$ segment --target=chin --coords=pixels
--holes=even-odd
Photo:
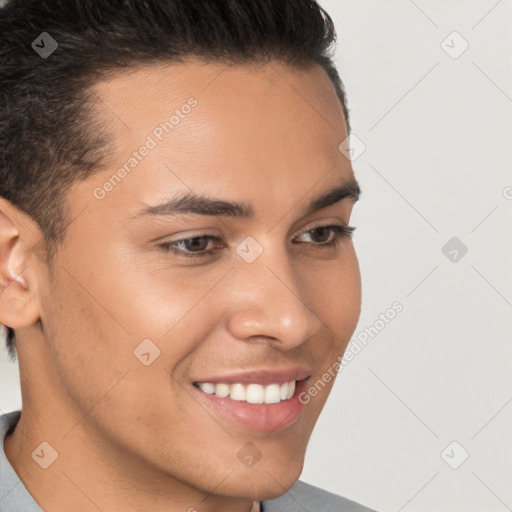
[[[258,468],[254,467],[246,471],[231,476],[224,490],[223,494],[227,494],[250,500],[270,500],[285,494],[296,482],[302,473],[303,461],[299,464],[297,463],[281,466],[262,466]]]

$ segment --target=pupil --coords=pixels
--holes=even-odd
[[[320,232],[320,238],[322,239],[322,234],[324,234],[324,235],[329,233],[329,230],[324,227],[321,227],[316,229],[317,233]],[[320,240],[321,242],[326,240],[324,238],[324,240]],[[329,237],[330,236],[327,236],[327,240]]]
[[[199,237],[195,237],[189,241],[189,249],[197,249],[200,251],[205,248],[202,247],[202,243],[204,244],[205,241],[204,238]]]

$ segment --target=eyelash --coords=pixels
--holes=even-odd
[[[206,235],[188,238],[165,243],[159,245],[167,252],[173,253],[174,255],[181,256],[188,258],[203,258],[212,257],[218,249],[211,249],[200,252],[191,252],[175,249],[174,246],[180,243],[196,239],[201,239],[220,240],[216,237]],[[306,234],[322,229],[329,229],[334,233],[334,237],[332,241],[327,243],[317,243],[316,245],[319,247],[335,248],[344,239],[352,239],[356,227],[352,226],[327,225],[325,226],[318,226],[303,233]]]

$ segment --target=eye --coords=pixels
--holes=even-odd
[[[352,239],[352,235],[356,228],[352,226],[334,225],[328,225],[326,226],[319,226],[305,232],[302,236],[307,235],[314,238],[319,238],[322,239],[314,244],[320,247],[335,247],[344,239]]]
[[[217,250],[213,249],[206,250],[209,241],[221,241],[216,237],[210,236],[201,236],[174,241],[161,244],[161,247],[178,256],[191,257],[213,257],[216,251]],[[176,249],[181,245],[185,249]]]
[[[220,247],[207,249],[209,246],[209,242],[223,242],[218,238],[213,236],[205,235],[191,238],[187,238],[161,244],[161,248],[179,257],[192,258],[212,258],[221,250],[226,247]],[[307,236],[311,238],[319,238],[321,241],[306,242],[321,248],[330,248],[335,247],[344,239],[351,239],[353,233],[356,228],[351,226],[335,225],[328,225],[324,226],[319,226],[305,232],[300,236]],[[304,242],[295,242],[299,244]]]

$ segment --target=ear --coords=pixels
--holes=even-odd
[[[14,206],[4,198],[0,196],[0,323],[15,329],[33,325],[39,320],[40,314],[39,305],[37,268],[34,264],[37,260],[32,253],[32,249],[41,237],[41,233],[32,219]]]

